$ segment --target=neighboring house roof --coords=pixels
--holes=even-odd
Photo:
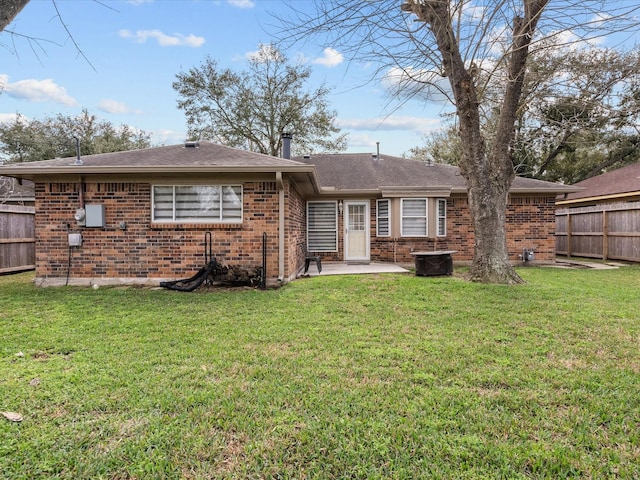
[[[40,176],[103,174],[119,175],[140,174],[156,174],[169,175],[215,173],[277,173],[286,173],[294,176],[298,185],[308,193],[365,193],[391,195],[409,191],[441,191],[444,195],[467,192],[465,182],[457,167],[446,165],[427,165],[419,161],[384,155],[378,158],[368,154],[326,154],[288,159],[241,150],[207,142],[195,142],[190,144],[158,147],[138,150],[82,156],[80,163],[75,157],[0,166],[0,174],[31,180]],[[576,191],[574,187],[536,180],[517,177],[513,181],[511,192],[556,194]]]
[[[358,192],[373,190],[392,191],[397,189],[430,190],[446,189],[454,193],[466,193],[467,189],[465,179],[461,176],[459,168],[451,165],[436,164],[428,165],[420,161],[387,155],[357,154],[320,154],[311,156],[297,157],[293,159],[316,167],[320,185],[325,191],[334,189],[345,192],[351,191]],[[575,188],[554,183],[532,179],[516,177],[512,184],[511,193],[547,193],[553,195],[562,192],[573,192]]]
[[[0,203],[6,202],[11,203],[32,203],[35,199],[34,185],[32,181],[27,180],[22,182],[21,184],[13,178],[2,176],[0,176]]]
[[[636,163],[587,179],[574,185],[576,187],[581,190],[571,193],[557,200],[558,205],[568,205],[578,203],[610,201],[618,199],[625,200],[640,196],[640,161]]]

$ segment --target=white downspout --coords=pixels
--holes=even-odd
[[[284,184],[282,174],[282,172],[276,172],[276,182],[278,190],[279,200],[279,223],[278,246],[278,282],[284,282],[285,266],[285,197]]]

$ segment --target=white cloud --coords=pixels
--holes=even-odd
[[[128,106],[124,103],[111,99],[104,99],[99,102],[98,107],[101,110],[107,113],[116,114],[120,114],[133,113],[138,114],[143,113],[139,110],[135,110]]]
[[[46,79],[42,80],[30,79],[21,80],[10,84],[8,75],[0,75],[0,87],[4,93],[13,98],[22,99],[32,102],[50,102],[57,103],[68,106],[75,106],[77,103],[75,99],[68,95],[65,88],[56,84],[53,79]]]
[[[134,33],[128,30],[124,29],[119,31],[119,35],[121,38],[132,39],[139,43],[144,43],[149,39],[155,39],[159,46],[166,47],[176,46],[199,47],[205,43],[204,37],[201,37],[191,34],[187,36],[177,33],[172,35],[168,35],[159,30],[139,30]]]
[[[246,58],[257,62],[262,62],[268,60],[275,60],[281,55],[278,49],[272,45],[268,44],[260,44],[257,51],[246,52],[245,56]]]
[[[0,124],[5,123],[12,123],[17,119],[18,115],[19,114],[13,113],[0,113]]]
[[[323,49],[323,55],[313,60],[312,63],[322,65],[329,68],[334,67],[340,64],[344,61],[343,55],[336,50],[330,47]]]
[[[253,8],[255,5],[254,1],[250,0],[227,0],[227,3],[232,6],[235,7],[243,9]]]
[[[389,117],[358,119],[337,119],[336,122],[340,128],[361,131],[414,131],[423,133],[437,129],[440,125],[441,121],[436,118],[405,116],[387,116]]]
[[[447,78],[443,77],[439,72],[411,67],[401,68],[395,67],[389,69],[382,80],[382,86],[394,96],[405,97],[409,98],[416,97],[435,103],[441,103],[448,102],[448,96],[450,92],[450,86]]]
[[[470,3],[466,3],[462,5],[463,10],[463,14],[467,19],[471,21],[478,22],[482,21],[486,16],[486,11],[487,11],[486,7],[482,6],[473,5]]]
[[[147,132],[151,134],[152,143],[160,145],[170,145],[179,144],[183,142],[187,139],[187,135],[186,131],[180,132],[168,129],[162,129],[149,132]]]

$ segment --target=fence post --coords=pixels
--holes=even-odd
[[[602,219],[603,223],[602,230],[603,234],[602,249],[602,259],[607,261],[608,253],[608,211],[604,208],[602,212],[603,217]]]
[[[572,256],[572,230],[571,223],[572,223],[571,216],[571,212],[567,210],[567,256],[570,257]]]

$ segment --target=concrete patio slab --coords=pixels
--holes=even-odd
[[[312,262],[306,275],[301,274],[300,276],[337,275],[362,274],[398,273],[409,273],[409,270],[399,265],[391,263],[373,262],[366,264],[352,264],[341,262],[322,262],[322,272],[318,273],[316,265]]]

